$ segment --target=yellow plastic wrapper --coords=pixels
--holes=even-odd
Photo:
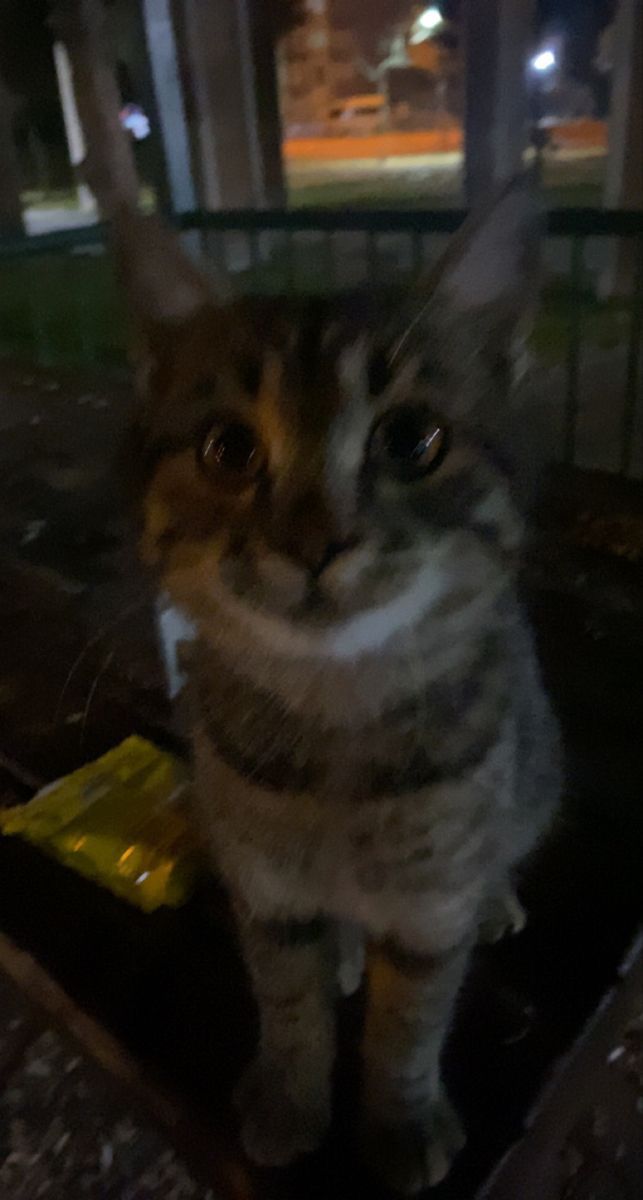
[[[20,835],[84,876],[109,888],[115,894],[149,913],[162,905],[178,907],[189,898],[199,866],[198,842],[186,811],[190,784],[186,766],[179,759],[137,736],[131,736],[104,756],[41,790],[28,804],[0,812],[0,827],[3,833]]]

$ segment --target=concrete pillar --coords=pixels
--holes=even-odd
[[[135,206],[138,202],[139,185],[132,147],[122,128],[120,120],[120,97],[114,70],[112,45],[101,0],[51,0],[51,23],[57,37],[64,43],[72,68],[74,93],[86,149],[83,171],[103,216],[109,217],[120,204]]]
[[[465,191],[467,204],[473,205],[494,186],[509,178],[520,169],[528,139],[527,61],[534,31],[535,0],[464,0],[466,70],[465,131]]]
[[[53,53],[70,163],[75,174],[86,156],[86,144],[76,103],[71,66],[66,48],[62,42],[54,42]],[[82,212],[91,212],[95,207],[93,196],[87,185],[80,180],[76,186],[79,207]]]
[[[188,109],[191,123],[201,205],[208,209],[282,206],[284,191],[275,55],[268,51],[271,41],[268,6],[256,0],[180,0],[176,6],[179,33],[183,43],[184,83],[189,92]]]
[[[163,187],[171,210],[178,213],[193,210],[198,206],[197,194],[193,171],[190,138],[182,85],[178,50],[172,13],[172,0],[141,0],[140,16],[142,23],[154,99],[154,110],[163,150]]]
[[[604,199],[606,208],[643,210],[643,0],[620,0],[615,26],[612,95],[609,134],[609,155]],[[603,291],[607,294],[629,293],[633,286],[635,257],[630,243],[625,241],[614,245],[612,259],[603,279]]]

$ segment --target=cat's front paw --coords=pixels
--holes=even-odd
[[[240,1114],[242,1143],[249,1158],[258,1165],[269,1167],[283,1167],[316,1150],[324,1139],[330,1123],[330,1099],[311,1091],[299,1096],[293,1089],[283,1071],[258,1057],[247,1069],[235,1091],[235,1104]]]
[[[446,1096],[442,1094],[421,1116],[410,1114],[393,1123],[366,1116],[361,1137],[361,1153],[364,1164],[371,1174],[384,1182],[387,1187],[401,1195],[413,1196],[440,1183],[447,1175],[454,1159],[464,1146],[466,1140],[458,1117]]]

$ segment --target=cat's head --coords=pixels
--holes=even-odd
[[[399,625],[459,583],[474,588],[504,573],[520,539],[521,524],[502,452],[512,415],[515,373],[533,290],[531,255],[534,219],[527,188],[518,182],[463,228],[440,263],[405,302],[394,307],[369,296],[314,300],[218,302],[206,279],[155,226],[132,250],[128,270],[142,320],[139,444],[145,479],[143,552],[177,601],[196,618],[227,611],[254,617],[276,632],[283,622],[309,632],[339,628],[365,613],[389,614]]]

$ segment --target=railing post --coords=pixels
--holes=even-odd
[[[641,362],[643,333],[643,233],[636,240],[636,252],[634,256],[634,294],[630,327],[625,398],[623,417],[620,466],[623,474],[628,475],[631,470],[634,453],[634,438],[636,430],[637,407],[640,391]]]
[[[571,275],[571,307],[569,323],[569,332],[564,440],[564,460],[567,464],[574,465],[576,449],[576,441],[579,406],[580,361],[582,318],[582,296],[581,289],[584,258],[584,240],[579,236],[575,236],[572,242]]]

